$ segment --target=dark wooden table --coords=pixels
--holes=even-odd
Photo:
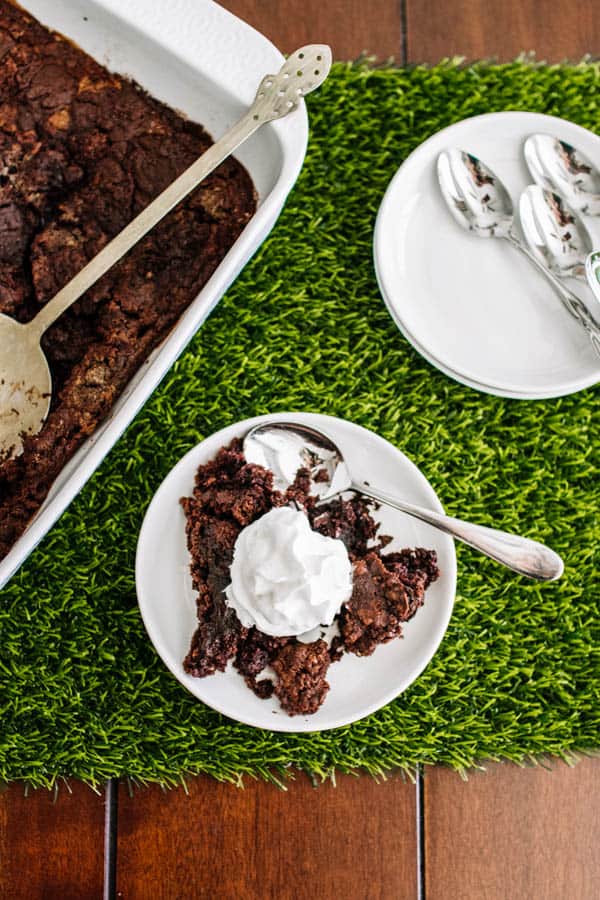
[[[429,769],[416,785],[394,775],[379,784],[367,777],[342,777],[317,789],[301,776],[284,792],[268,784],[247,782],[243,790],[202,777],[189,782],[188,791],[137,790],[133,795],[113,782],[98,794],[76,782],[56,797],[41,791],[25,798],[22,786],[12,785],[0,795],[0,897],[28,900],[109,897],[115,889],[124,900],[166,900],[172,898],[307,900],[397,900],[420,897],[438,900],[595,900],[600,896],[600,851],[596,834],[600,799],[600,761],[588,758],[572,768],[557,760],[549,761],[550,769],[493,764],[463,780],[444,768]],[[399,62],[435,62],[444,57],[511,59],[521,52],[535,50],[538,58],[554,61],[600,55],[600,17],[596,0],[374,0],[306,0],[302,1],[225,0],[224,5],[268,35],[284,52],[313,41],[330,42],[338,59],[353,59],[363,51]]]

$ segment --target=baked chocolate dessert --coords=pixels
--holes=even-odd
[[[138,85],[112,74],[61,36],[47,30],[26,13],[5,0],[0,0],[0,311],[25,323],[98,251],[212,143],[202,126],[191,122],[146,94]],[[0,559],[8,552],[44,499],[52,483],[69,458],[100,423],[139,366],[199,292],[256,210],[256,197],[250,177],[238,162],[230,158],[65,314],[44,336],[43,346],[50,365],[54,387],[51,411],[40,434],[27,439],[23,455],[0,464]]]
[[[392,538],[378,535],[378,526],[373,517],[373,504],[357,494],[348,500],[337,499],[317,508],[308,470],[300,470],[293,485],[284,493],[273,489],[273,474],[263,467],[247,463],[239,439],[221,449],[214,460],[198,468],[192,497],[182,499],[194,590],[198,591],[197,610],[199,624],[183,664],[186,672],[199,678],[224,670],[230,660],[259,698],[277,696],[283,708],[291,715],[315,713],[330,689],[326,679],[328,667],[347,651],[363,657],[372,654],[377,646],[401,636],[403,623],[409,620],[423,603],[427,587],[439,577],[435,551],[418,548],[386,553],[382,552]],[[242,625],[234,609],[227,604],[226,594],[236,541],[242,530],[271,510],[291,503],[304,510],[313,530],[344,543],[353,567],[352,593],[337,617],[339,632],[328,645],[322,638],[306,643],[292,636],[275,637]],[[268,665],[274,676],[258,678]]]

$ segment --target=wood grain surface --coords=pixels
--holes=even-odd
[[[579,0],[575,4],[564,0],[457,0],[406,0],[407,57],[409,62],[438,62],[442,57],[463,56],[468,59],[497,58],[502,61],[514,59],[521,52],[535,51],[537,59],[555,62],[567,59],[579,61],[585,54],[600,55],[600,19],[598,3],[593,0]]]
[[[587,54],[600,56],[600,17],[595,0],[580,0],[575,4],[562,0],[374,0],[368,3],[351,0],[305,0],[301,7],[286,2],[268,3],[263,0],[221,0],[221,4],[264,33],[285,53],[306,42],[330,42],[336,59],[353,59],[364,50],[381,58],[394,57],[397,62],[436,62],[445,57],[462,55],[468,59],[495,58],[506,61],[515,58],[519,53],[535,51],[537,59],[555,62],[566,59],[578,60]]]
[[[598,839],[598,823],[600,816],[600,759],[587,759],[570,768],[559,760],[550,760],[551,769],[492,764],[485,773],[470,773],[467,783],[451,771],[441,768],[428,770],[424,781],[426,900],[565,900],[596,900],[600,895],[600,845]]]
[[[415,787],[396,776],[378,784],[368,777],[339,776],[335,788],[330,782],[314,788],[307,778],[300,776],[283,791],[271,784],[248,781],[244,790],[206,778],[191,780],[188,797],[182,789],[166,793],[157,788],[141,789],[129,798],[122,786],[119,801],[119,842],[117,888],[124,900],[146,900],[151,883],[153,900],[191,897],[212,900],[328,900],[339,897],[348,900],[414,900],[417,891]]]
[[[327,784],[316,789],[303,777],[283,792],[270,785],[248,782],[244,791],[203,778],[190,780],[189,793],[148,788],[129,796],[123,784],[120,791],[117,883],[122,900],[177,898],[308,900],[400,900],[417,897],[416,790],[396,776],[379,785],[366,776],[339,778],[337,789]],[[485,774],[472,774],[466,783],[445,769],[427,770],[424,794],[424,849],[426,900],[595,900],[600,894],[600,850],[597,838],[600,760],[587,760],[572,770],[555,761],[552,772],[495,765]],[[365,0],[279,0],[222,0],[222,4],[266,34],[285,53],[307,42],[330,42],[336,59],[353,59],[363,51],[401,62],[437,61],[447,56],[510,59],[522,51],[536,50],[538,58],[554,61],[600,55],[600,17],[596,0]],[[43,790],[24,798],[22,786],[14,785],[0,795],[0,898],[10,900],[85,900],[102,896],[104,800],[76,782],[71,794],[62,789],[56,802]]]
[[[220,4],[261,31],[285,54],[307,43],[329,43],[336,59],[352,60],[364,52],[377,55],[381,60],[393,56],[398,64],[402,62],[403,33],[402,28],[402,6],[400,0],[305,0],[301,2],[266,2],[262,0],[220,0]]]
[[[23,785],[13,784],[0,793],[0,899],[8,900],[77,900],[102,897],[103,879],[104,798],[79,782],[71,782],[69,791],[63,783],[57,795],[44,790],[34,791],[25,797]]]

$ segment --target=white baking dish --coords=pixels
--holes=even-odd
[[[210,0],[21,0],[21,5],[46,25],[62,33],[111,70],[130,76],[155,96],[204,125],[214,137],[219,137],[252,101],[261,76],[278,71],[284,57],[264,36]],[[27,530],[0,564],[0,588],[10,578],[84,485],[274,225],[285,200],[301,169],[307,143],[308,127],[304,104],[283,120],[262,128],[236,154],[248,169],[261,198],[257,212],[196,299],[191,304],[162,344],[150,355],[113,408],[111,414],[70,460],[54,483],[44,503]]]

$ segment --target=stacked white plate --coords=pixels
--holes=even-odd
[[[470,118],[442,130],[419,146],[403,163],[389,185],[379,211],[374,237],[374,259],[380,289],[394,320],[405,337],[425,359],[452,378],[471,387],[492,394],[523,399],[542,399],[570,394],[600,382],[600,361],[581,326],[568,314],[542,275],[504,240],[480,238],[460,228],[447,209],[438,186],[436,164],[440,151],[456,146],[477,156],[496,173],[508,188],[516,211],[521,191],[532,182],[522,154],[523,141],[534,132],[549,133],[577,147],[600,167],[600,138],[585,129],[557,117],[521,112],[502,112]],[[594,298],[586,284],[570,280],[568,284],[593,310]],[[600,219],[585,218],[595,246],[600,247]]]

